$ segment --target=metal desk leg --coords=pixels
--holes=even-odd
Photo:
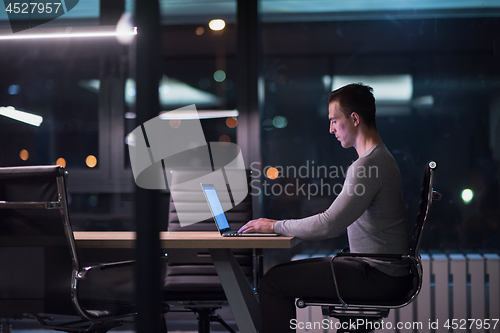
[[[209,249],[213,261],[228,301],[236,320],[239,329],[241,333],[257,333],[261,326],[261,320],[260,307],[257,299],[253,292],[251,287],[230,249]]]

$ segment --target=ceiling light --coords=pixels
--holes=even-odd
[[[128,119],[135,119],[136,117],[136,113],[134,112],[126,112],[125,114],[125,118]]]
[[[159,117],[164,120],[183,119],[205,119],[218,118],[233,117],[237,117],[240,113],[236,110],[208,110],[188,111],[182,110],[180,111],[162,111]]]
[[[16,110],[14,107],[11,106],[7,107],[0,107],[0,115],[6,116],[6,117],[20,121],[38,127],[42,123],[43,119],[43,117],[37,115],[22,111]]]
[[[118,29],[114,26],[110,27],[106,27],[102,26],[97,28],[87,27],[83,29],[77,28],[68,28],[65,30],[49,28],[45,29],[35,29],[36,33],[25,33],[21,32],[13,34],[0,34],[0,40],[10,40],[33,39],[69,38],[114,37],[132,36],[137,34],[137,28],[135,27],[130,30]]]
[[[160,104],[163,109],[175,108],[181,105],[195,104],[199,107],[208,108],[213,108],[220,104],[220,98],[212,94],[193,87],[185,83],[173,78],[167,78],[165,75],[160,82],[159,93]],[[127,79],[125,87],[126,94],[125,95],[125,100],[128,105],[135,105],[136,97],[136,85],[134,79]]]
[[[224,29],[225,25],[225,21],[221,19],[214,19],[209,22],[209,28],[215,31],[219,31],[223,29]]]
[[[400,75],[375,75],[359,76],[339,75],[333,76],[332,91],[348,84],[361,82],[362,83],[372,87],[374,96],[377,102],[408,102],[411,100],[413,91],[412,80],[412,76],[408,74],[404,74]]]

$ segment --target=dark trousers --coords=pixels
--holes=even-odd
[[[330,257],[294,261],[273,267],[265,274],[260,284],[259,293],[263,324],[261,333],[295,332],[291,328],[291,320],[296,318],[295,298],[302,298],[337,299],[330,263]],[[340,295],[345,301],[354,302],[358,300],[371,300],[382,301],[391,299],[407,292],[411,287],[411,276],[399,277],[394,277],[383,273],[359,259],[353,258],[338,258],[333,262]]]

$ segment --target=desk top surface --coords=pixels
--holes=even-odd
[[[282,236],[272,237],[221,237],[219,232],[205,231],[200,232],[192,231],[184,232],[160,232],[160,247],[163,248],[291,248],[302,241],[298,238]],[[77,231],[72,234],[74,234],[75,241],[78,247],[87,248],[134,248],[135,244],[136,232],[119,232],[99,231],[91,232]]]

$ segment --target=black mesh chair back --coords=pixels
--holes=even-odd
[[[433,183],[434,173],[437,167],[437,163],[434,161],[429,161],[425,168],[424,175],[420,192],[419,208],[418,211],[416,221],[410,243],[410,256],[417,258],[419,257],[419,250],[423,232],[426,227],[429,210],[433,199],[439,200],[440,198],[438,193],[433,191]]]
[[[67,231],[61,220],[60,208],[63,203],[60,196],[62,183],[58,184],[57,179],[63,177],[63,169],[55,167],[31,167],[29,168],[0,168],[0,265],[2,269],[0,276],[0,314],[5,315],[14,315],[24,313],[49,313],[76,314],[71,298],[72,273],[78,266],[77,259],[71,256],[74,245],[68,241]]]

